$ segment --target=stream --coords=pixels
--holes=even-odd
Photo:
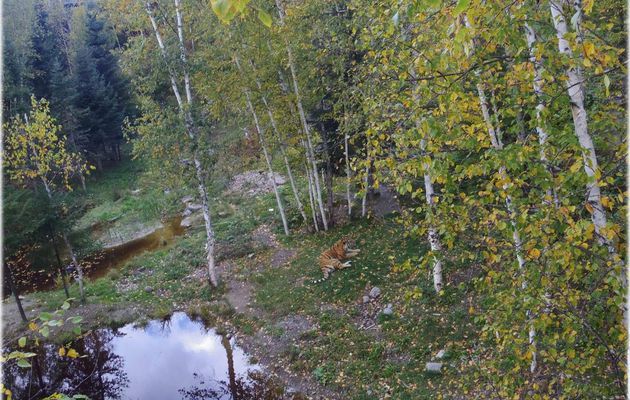
[[[13,399],[40,399],[57,392],[68,395],[83,394],[94,400],[135,399],[167,400],[178,399],[190,400],[213,399],[303,399],[299,393],[287,394],[282,384],[266,375],[260,366],[250,361],[248,355],[236,344],[234,339],[205,326],[202,322],[191,318],[183,312],[177,312],[167,319],[150,321],[146,326],[138,327],[131,324],[118,328],[107,328],[91,331],[72,343],[71,347],[79,353],[80,357],[74,358],[59,355],[59,345],[46,344],[27,350],[38,354],[31,359],[32,368],[20,368],[14,362],[4,363],[2,381],[13,393]]]

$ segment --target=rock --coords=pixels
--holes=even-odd
[[[204,207],[200,204],[191,203],[187,205],[187,210],[196,211],[200,210]]]
[[[165,188],[167,189],[163,189],[165,190],[163,191],[165,195],[167,195],[171,193],[171,190],[169,188]]]
[[[153,292],[153,288],[150,286],[146,286],[144,290],[145,290],[145,292],[149,293]]]
[[[133,191],[132,189],[131,194],[136,195],[140,193],[141,191],[141,189],[136,189],[134,190]]]
[[[194,199],[193,196],[189,195],[181,198],[181,202],[185,204],[191,203]]]
[[[393,306],[390,302],[390,304],[386,304],[388,305],[383,309],[383,314],[386,315],[392,315],[393,313]]]
[[[363,303],[368,303],[370,301],[370,297],[366,295],[364,295],[362,301],[363,299]]]
[[[374,299],[380,296],[381,292],[381,289],[377,287],[373,287],[370,291],[369,293],[369,297],[373,299]]]
[[[427,362],[425,367],[425,371],[428,372],[439,373],[441,372],[442,364],[441,362]]]
[[[188,208],[186,208],[182,214],[182,217],[187,217],[192,214],[192,210],[191,210]]]
[[[446,350],[444,349],[440,349],[442,350],[439,350],[435,357],[435,359],[443,359],[446,353]]]
[[[188,228],[192,226],[199,221],[201,221],[204,217],[200,214],[192,214],[183,219],[180,223],[180,227],[181,226],[185,228]]]

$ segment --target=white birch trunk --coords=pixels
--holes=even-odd
[[[434,288],[436,293],[440,293],[443,287],[443,282],[442,263],[440,254],[442,247],[439,235],[433,225],[433,221],[429,221],[428,238],[431,250],[434,255],[432,270]],[[432,211],[435,206],[434,194],[435,194],[432,182],[430,164],[423,161],[423,168],[424,172],[423,176],[424,180],[425,196],[427,204]],[[426,153],[426,139],[422,138],[420,142],[421,151],[423,155]]]
[[[261,126],[256,112],[252,103],[249,89],[244,86],[243,91],[246,97],[246,101],[253,118],[268,169],[269,177],[277,202],[278,209],[281,217],[285,233],[288,237],[290,233],[284,209],[275,179],[275,174],[272,167],[271,159],[267,147],[267,143],[264,135],[264,131]],[[234,61],[238,69],[242,74],[242,70],[237,56],[234,54]]]
[[[513,243],[514,243],[519,270],[523,273],[525,272],[525,261],[522,249],[522,241],[516,219],[517,216],[514,207],[511,196],[506,191],[506,205],[512,230]],[[480,81],[476,86],[483,118],[486,125],[491,142],[494,149],[499,151],[503,149],[503,145],[490,117],[488,104],[483,85]],[[532,355],[532,359],[530,363],[530,372],[534,373],[537,367],[536,332],[532,323],[530,321],[529,325],[528,336],[529,344],[533,347]],[[507,177],[506,167],[502,165],[499,169],[499,175],[501,180],[506,181]],[[469,20],[465,15],[465,23],[467,27],[471,28]],[[527,282],[524,278],[522,285],[523,290],[527,287]],[[528,309],[526,315],[529,321],[531,318],[531,313]],[[481,79],[478,69],[475,73],[479,80]],[[508,185],[504,183],[503,189],[507,191]]]
[[[433,256],[432,272],[434,289],[438,295],[443,288],[443,278],[441,252],[442,246],[439,234],[434,225],[434,221],[427,217],[429,227],[427,233],[430,246]],[[423,162],[423,176],[426,202],[429,209],[427,216],[432,215],[435,208],[435,193],[432,181],[431,170],[431,164],[428,162]],[[423,132],[421,120],[416,120],[416,127],[422,136],[420,143],[421,155],[424,157],[427,153],[427,140],[426,138],[427,132]],[[417,91],[414,95],[414,100],[419,103],[421,100]],[[416,76],[415,71],[411,70],[410,75],[415,79]]]
[[[273,129],[280,143],[280,150],[283,157],[290,183],[296,202],[299,211],[303,218],[304,222],[308,224],[308,220],[302,203],[299,196],[293,175],[284,145],[273,113],[264,94],[263,95],[262,85],[257,77],[255,81],[260,92],[262,101],[265,106]],[[255,76],[256,72],[254,64],[250,60],[250,64]]]
[[[604,232],[607,223],[605,211],[601,201],[601,193],[597,176],[598,164],[596,153],[592,139],[588,131],[587,113],[584,104],[584,81],[580,67],[567,67],[566,72],[568,78],[567,89],[570,100],[572,114],[576,135],[582,148],[582,153],[584,164],[584,170],[589,179],[586,185],[587,195],[587,202],[590,207],[592,221],[600,244],[607,245],[611,253],[615,254],[616,252],[611,242]],[[549,2],[554,26],[557,34],[559,52],[572,60],[573,54],[568,41],[564,38],[569,34],[565,18],[562,12],[562,5],[569,3],[565,0],[550,0]],[[574,21],[579,27],[580,21]]]
[[[290,235],[288,224],[282,202],[275,179],[275,174],[272,167],[271,160],[268,150],[263,130],[259,123],[258,117],[253,106],[248,88],[244,90],[248,107],[252,115],[259,138],[268,169],[269,179],[272,185],[276,199],[278,208],[281,218],[285,234]]]
[[[298,113],[300,117],[307,140],[308,147],[307,150],[308,155],[313,166],[315,187],[316,191],[316,199],[319,207],[323,225],[325,230],[328,230],[328,225],[323,203],[319,178],[317,172],[317,168],[310,132],[301,100],[297,78],[291,50],[287,41],[286,46],[287,51],[289,68],[293,82],[294,93],[296,98],[296,102],[298,107]],[[281,25],[284,25],[284,17],[282,5],[280,4],[280,0],[275,0]]]
[[[349,158],[349,154],[348,133],[344,129],[344,152],[346,172],[346,195],[348,207],[348,216],[352,216],[352,207],[351,186],[351,181],[352,179]]]
[[[368,157],[368,164],[365,169],[364,188],[365,192],[362,199],[362,214],[361,212],[362,217],[366,217],[367,213],[367,201],[369,181],[369,169],[370,167],[369,162],[370,162]]]
[[[526,35],[530,56],[530,61],[534,67],[534,76],[532,84],[537,99],[536,112],[536,130],[540,147],[540,158],[541,162],[549,173],[551,180],[553,177],[546,152],[548,135],[543,127],[542,114],[545,108],[542,99],[543,92],[542,88],[543,80],[542,74],[543,70],[542,60],[538,59],[535,53],[536,33],[529,24],[525,23]],[[546,198],[543,204],[548,204],[552,199],[556,208],[559,207],[559,199],[556,190],[552,188],[546,188]]]
[[[317,220],[316,207],[314,199],[314,191],[311,173],[307,161],[305,164],[306,175],[308,180],[308,189],[310,206],[311,208],[313,221],[315,230],[319,232],[319,225]]]
[[[182,25],[182,18],[179,0],[174,0],[178,25],[178,34],[180,53],[180,57],[183,64],[186,95],[187,99],[188,107],[184,107],[184,105],[175,76],[175,73],[168,62],[167,52],[156,22],[152,12],[152,7],[150,2],[146,2],[146,10],[153,28],[156,39],[168,71],[172,89],[174,94],[189,137],[194,144],[196,149],[196,145],[199,139],[191,112],[193,103],[190,81],[187,68]],[[193,153],[193,160],[200,198],[202,205],[207,239],[206,245],[207,264],[210,284],[215,287],[219,285],[216,277],[214,251],[216,241],[212,224],[207,189],[205,184],[203,167],[198,155],[197,149]]]

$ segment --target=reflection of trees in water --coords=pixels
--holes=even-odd
[[[225,400],[229,399],[234,400],[297,400],[305,398],[303,395],[295,393],[289,394],[285,393],[284,386],[277,380],[259,371],[248,371],[246,375],[237,376],[234,367],[233,352],[232,347],[227,336],[223,335],[221,342],[226,352],[228,367],[228,381],[220,381],[210,380],[208,387],[202,376],[196,373],[193,374],[194,378],[198,383],[189,388],[180,389],[179,392],[184,400]]]
[[[93,400],[116,399],[122,399],[122,389],[127,387],[129,380],[123,369],[124,361],[122,357],[112,352],[112,338],[123,335],[117,331],[109,330],[101,330],[93,332],[74,342],[72,346],[82,357],[73,359],[66,356],[62,357],[58,354],[59,346],[50,344],[46,344],[30,351],[38,353],[31,360],[32,368],[28,369],[19,368],[15,363],[3,364],[4,383],[13,393],[13,398],[18,399],[33,400],[43,398],[54,393],[63,393],[68,395],[83,394]]]

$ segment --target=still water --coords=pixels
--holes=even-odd
[[[151,321],[144,327],[129,325],[116,329],[101,329],[94,331],[75,341],[71,346],[82,356],[74,359],[59,356],[59,345],[47,344],[31,350],[39,355],[31,359],[32,368],[23,369],[12,363],[6,363],[3,367],[3,383],[12,390],[14,399],[41,399],[53,393],[63,393],[67,395],[84,394],[93,399],[145,399],[160,400],[183,399],[190,400],[213,399],[274,399],[299,398],[286,395],[282,385],[264,374],[260,366],[249,362],[247,354],[235,344],[234,340],[205,327],[202,322],[191,319],[185,313],[177,312],[167,319]]]

